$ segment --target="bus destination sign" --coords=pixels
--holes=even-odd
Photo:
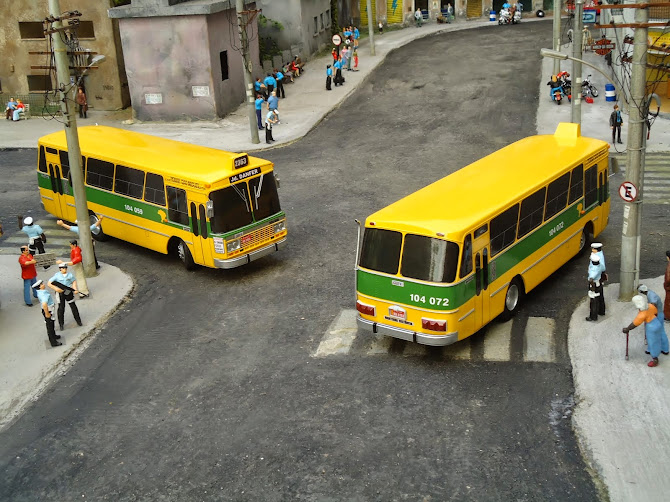
[[[261,169],[259,168],[254,168],[247,171],[242,172],[229,177],[229,181],[231,184],[242,180],[249,177],[254,176],[261,173]]]

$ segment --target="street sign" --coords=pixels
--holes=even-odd
[[[615,48],[615,44],[609,39],[602,38],[587,46],[589,49],[595,51],[599,55],[603,56],[608,54]]]
[[[637,199],[638,191],[637,187],[631,182],[625,181],[620,185],[619,190],[619,194],[622,199],[626,202],[632,202]]]
[[[584,10],[583,13],[583,23],[590,23],[592,24],[596,22],[596,11],[594,10]]]
[[[334,34],[332,37],[332,41],[334,45],[339,46],[342,42],[341,36],[338,34]]]

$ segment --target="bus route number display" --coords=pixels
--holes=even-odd
[[[249,162],[248,155],[243,155],[245,156],[238,157],[234,159],[234,168],[237,169],[242,168],[248,166]]]

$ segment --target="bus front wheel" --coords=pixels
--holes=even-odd
[[[188,247],[184,242],[180,240],[177,245],[177,255],[187,270],[192,270],[196,268],[195,263],[192,257],[192,255]]]
[[[580,238],[579,249],[577,254],[579,255],[583,252],[585,248],[591,244],[593,240],[593,236],[588,226],[585,226],[583,230]]]
[[[504,310],[502,314],[502,319],[506,321],[512,318],[516,313],[518,311],[523,293],[523,288],[518,278],[514,278],[508,287],[505,298]]]

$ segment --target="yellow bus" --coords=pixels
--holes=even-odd
[[[499,315],[509,319],[517,310],[522,297],[583,249],[590,240],[607,226],[610,205],[608,181],[608,144],[604,141],[582,137],[579,125],[560,123],[555,134],[529,137],[516,142],[390,205],[366,218],[356,269],[357,322],[360,329],[427,345],[442,346],[467,338]]]
[[[277,251],[283,246],[287,239],[286,216],[281,209],[277,191],[278,183],[271,162],[244,154],[237,154],[104,126],[86,126],[78,129],[89,212],[93,224],[103,215],[101,232],[93,237],[100,240],[112,236],[164,254],[175,254],[189,270],[198,265],[215,268],[234,268]],[[41,137],[38,144],[38,183],[42,203],[46,211],[64,220],[72,221],[76,218],[65,133],[58,132]]]

